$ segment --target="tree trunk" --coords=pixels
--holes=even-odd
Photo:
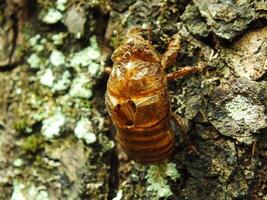
[[[167,0],[163,1],[155,0],[150,1],[132,0],[125,1],[115,0],[78,1],[74,0],[0,0],[0,194],[0,199],[24,200],[89,199],[169,199],[210,200],[267,199],[267,112],[267,58],[267,2],[254,0],[232,1],[206,0],[181,1]],[[140,27],[148,31],[145,37],[152,37],[152,44],[160,53],[164,52],[173,34],[178,33],[182,39],[181,48],[175,65],[166,71],[174,71],[183,66],[192,66],[201,63],[205,66],[202,72],[169,82],[169,89],[172,111],[181,117],[187,126],[188,142],[181,138],[179,129],[173,125],[176,138],[176,148],[168,162],[157,165],[143,166],[128,159],[114,139],[115,130],[107,113],[104,103],[104,98],[107,76],[104,72],[104,66],[112,66],[111,53],[119,45],[127,31],[133,27]],[[188,148],[189,142],[196,148],[195,152]]]

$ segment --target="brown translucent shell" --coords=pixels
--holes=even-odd
[[[161,65],[160,53],[156,52],[152,45],[139,34],[134,32],[129,34],[123,44],[117,48],[112,55],[112,59],[114,63],[107,85],[107,91],[105,97],[105,102],[110,116],[117,130],[117,139],[121,146],[131,159],[141,163],[154,163],[162,161],[167,158],[172,152],[174,145],[174,136],[170,126],[170,106],[167,88],[167,77]]]

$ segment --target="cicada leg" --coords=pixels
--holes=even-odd
[[[176,63],[177,54],[178,55],[181,48],[181,43],[182,39],[179,33],[178,33],[174,35],[173,36],[168,46],[166,51],[163,56],[161,60],[161,64],[163,68],[164,69],[169,67]],[[201,63],[196,66],[186,66],[174,72],[167,74],[168,81],[169,80],[177,78],[182,77],[195,72],[202,71],[204,67],[204,64]]]
[[[167,68],[171,66],[175,63],[177,56],[181,48],[181,37],[178,33],[174,35],[173,36],[169,44],[168,45],[167,49],[163,56],[161,60],[161,64],[163,68],[163,69]]]
[[[200,64],[196,66],[186,66],[176,71],[172,72],[168,74],[167,75],[167,79],[170,80],[181,77],[188,75],[192,73],[202,71],[204,67],[204,65],[202,64]]]
[[[182,138],[183,136],[184,141],[186,141],[188,148],[192,151],[198,154],[199,154],[199,153],[194,145],[191,144],[193,143],[191,143],[187,133],[186,131],[186,127],[181,118],[181,117],[178,116],[173,113],[171,115],[172,119],[176,124],[180,130],[181,132]]]

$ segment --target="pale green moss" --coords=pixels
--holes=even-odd
[[[29,125],[27,121],[27,119],[19,119],[15,121],[13,125],[13,126],[15,129],[15,130],[19,132],[24,131],[30,127],[28,127]]]
[[[38,151],[43,149],[44,147],[44,137],[42,135],[38,134],[35,134],[28,136],[23,142],[21,146],[21,151],[22,149],[23,154],[32,153],[34,154],[35,153]]]

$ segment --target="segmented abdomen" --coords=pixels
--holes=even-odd
[[[149,95],[134,97],[127,99],[108,92],[106,94],[106,104],[112,120],[117,130],[117,139],[121,146],[130,158],[140,163],[157,163],[167,158],[172,153],[174,145],[174,135],[170,126],[170,106],[167,93],[167,91],[163,88]]]
[[[165,118],[157,124],[150,127],[142,128],[139,129],[135,128],[129,129],[125,129],[117,128],[117,133],[116,137],[122,147],[129,157],[137,162],[145,164],[146,163],[157,163],[162,161],[169,157],[172,152],[174,148],[174,135],[169,124],[169,119]]]

